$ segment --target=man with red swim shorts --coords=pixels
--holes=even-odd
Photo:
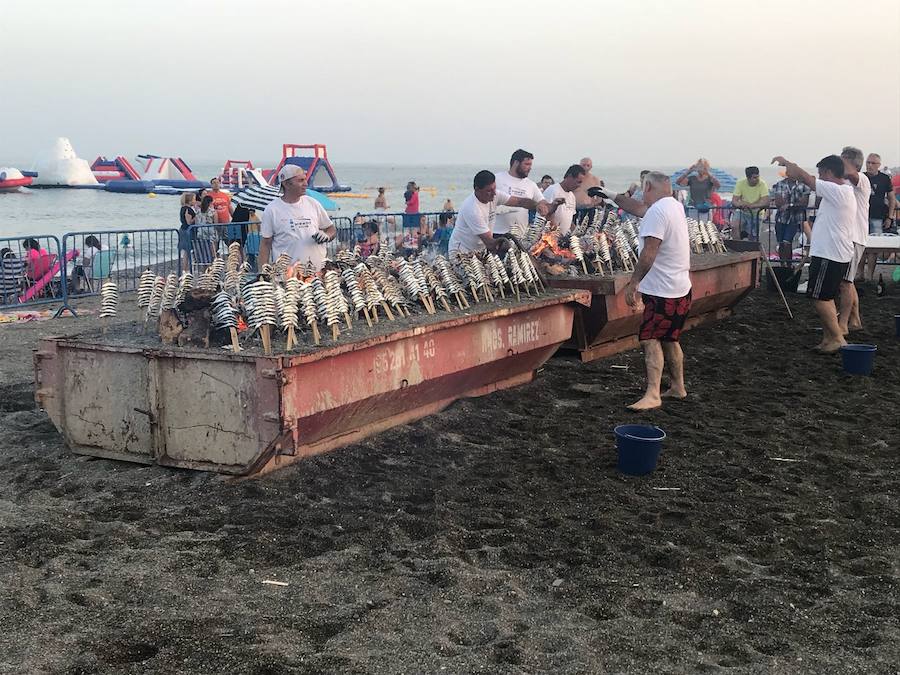
[[[638,411],[661,407],[663,398],[683,399],[687,396],[683,371],[683,354],[678,340],[691,306],[690,255],[689,233],[683,207],[672,195],[671,184],[668,175],[653,171],[643,178],[643,196],[640,202],[625,195],[614,195],[604,188],[603,195],[628,212],[642,219],[639,230],[639,259],[625,291],[626,302],[633,308],[637,305],[636,293],[641,292],[644,307],[639,338],[644,353],[647,375],[647,385],[644,397],[627,408]],[[671,381],[668,391],[660,394],[662,371],[667,362]]]

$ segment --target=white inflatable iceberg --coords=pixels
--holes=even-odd
[[[34,179],[33,186],[61,186],[65,187],[88,186],[97,186],[98,182],[94,176],[89,164],[86,160],[78,158],[68,138],[59,137],[49,151],[39,156],[32,167],[38,172],[38,176]]]

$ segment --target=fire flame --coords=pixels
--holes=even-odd
[[[558,242],[558,237],[556,232],[546,232],[541,237],[537,243],[532,247],[531,252],[533,256],[537,257],[541,255],[545,250],[549,250],[552,255],[558,258],[562,258],[568,260],[575,260],[575,255],[567,249],[559,247]]]
[[[242,316],[238,316],[237,324],[237,328],[239,332],[245,331],[249,326],[248,325],[244,320]]]

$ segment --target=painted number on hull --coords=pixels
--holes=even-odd
[[[375,375],[382,375],[402,369],[408,364],[425,359],[435,358],[436,352],[436,347],[433,339],[427,339],[419,343],[408,344],[404,347],[396,347],[376,354],[373,365],[373,371]]]

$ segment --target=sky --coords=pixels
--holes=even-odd
[[[757,0],[740,4],[715,0],[471,1],[269,0],[265,2],[188,0],[44,2],[5,3],[0,38],[7,59],[1,75],[5,100],[0,108],[0,164],[29,161],[63,135],[69,137],[80,157],[150,154],[179,155],[194,164],[246,158],[266,167],[278,161],[282,142],[326,143],[333,162],[414,165],[496,163],[521,146],[545,163],[565,165],[589,154],[597,166],[686,165],[703,155],[720,167],[767,163],[778,153],[807,166],[848,144],[881,153],[887,165],[900,165],[900,0]]]

